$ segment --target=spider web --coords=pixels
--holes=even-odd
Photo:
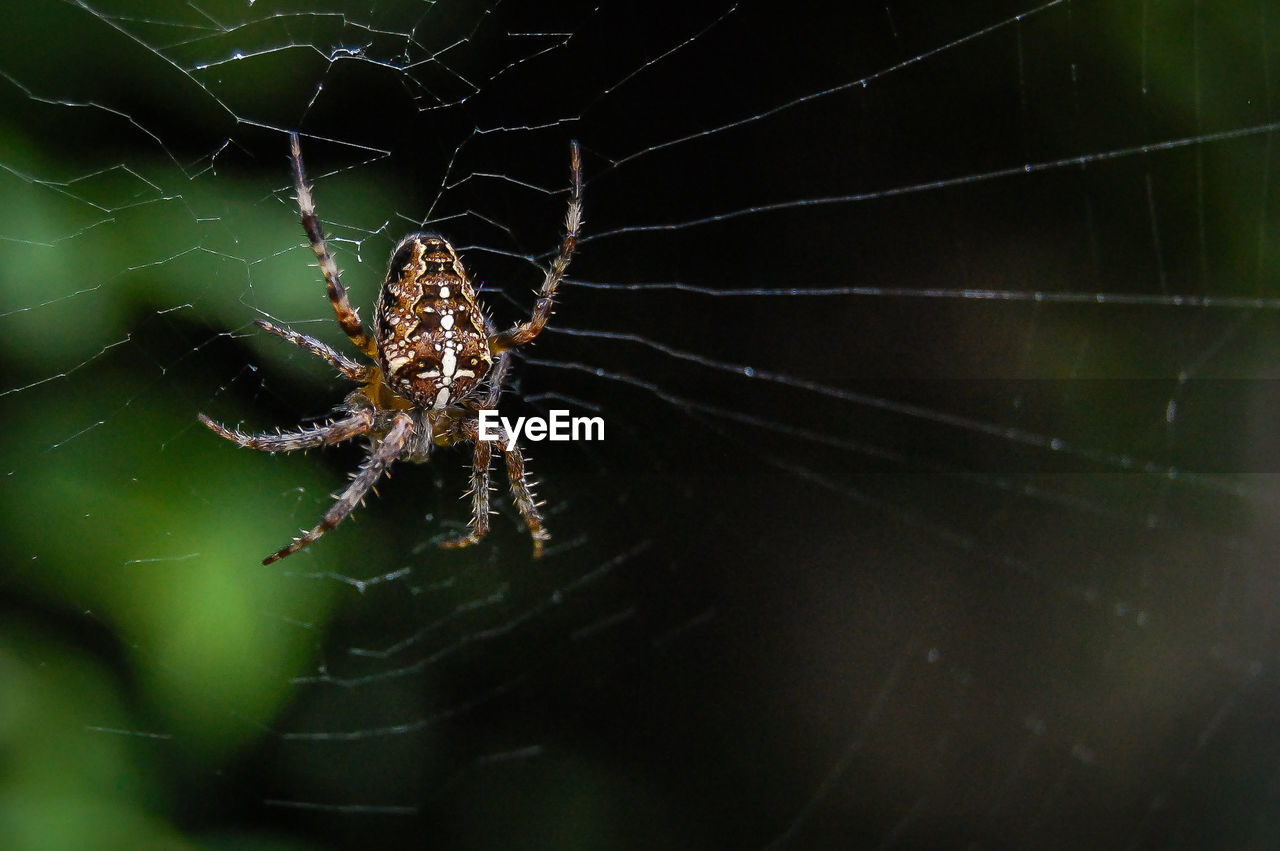
[[[21,6],[0,37],[0,235],[5,573],[0,659],[4,669],[4,847],[192,842],[295,846],[619,847],[1268,847],[1278,842],[1274,351],[1279,311],[1275,168],[1277,13],[1265,2],[891,2],[825,5],[449,2],[201,3],[75,2]],[[362,446],[275,457],[237,450],[198,426],[197,412],[252,431],[320,422],[350,388],[324,364],[252,325],[265,317],[347,350],[297,221],[286,157],[288,131],[300,131],[317,205],[348,287],[367,318],[391,246],[411,229],[440,229],[461,251],[499,325],[523,319],[561,234],[571,138],[583,145],[585,233],[548,331],[518,355],[502,411],[513,417],[564,409],[604,417],[604,442],[526,444],[554,540],[537,562],[497,472],[494,533],[469,551],[436,548],[465,524],[468,451],[441,452],[428,466],[398,465],[363,510],[307,550],[266,568],[259,561],[317,520],[362,456]]]

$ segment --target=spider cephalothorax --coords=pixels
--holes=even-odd
[[[370,453],[349,485],[315,527],[263,561],[266,565],[306,547],[342,521],[363,499],[394,460],[427,461],[432,445],[474,444],[471,482],[472,516],[470,533],[443,545],[458,547],[475,543],[488,532],[491,442],[479,438],[478,411],[494,409],[503,387],[509,350],[534,340],[551,315],[554,296],[575,249],[581,222],[581,164],[577,142],[571,144],[571,189],[563,242],[545,277],[531,318],[499,333],[484,312],[459,256],[447,240],[435,233],[415,233],[404,238],[392,253],[388,274],[377,299],[373,337],[369,336],[349,301],[315,213],[296,132],[291,137],[291,157],[302,223],[317,257],[339,324],[356,347],[377,365],[362,365],[312,337],[259,320],[257,325],[322,358],[347,377],[362,384],[340,404],[340,416],[319,427],[274,434],[247,434],[228,428],[201,414],[199,419],[214,432],[243,446],[272,453],[335,444],[362,436],[370,438]],[[520,449],[500,427],[498,446],[504,456],[513,499],[533,539],[535,558],[549,537],[527,478]]]

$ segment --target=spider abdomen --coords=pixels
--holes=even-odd
[[[388,274],[377,301],[375,323],[380,364],[386,384],[399,395],[419,406],[436,409],[448,407],[467,397],[489,371],[492,361],[488,340],[489,327],[459,256],[450,244],[436,234],[417,233],[403,239],[392,254]]]

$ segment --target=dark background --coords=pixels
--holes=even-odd
[[[808,847],[1267,848],[1279,842],[1274,334],[1277,318],[1275,12],[1266,2],[785,4],[259,3],[18,3],[0,39],[0,400],[5,568],[0,619],[1,844],[7,847]],[[253,431],[319,420],[349,389],[324,366],[250,324],[264,316],[343,346],[289,196],[287,131],[299,130],[318,205],[353,299],[367,316],[390,249],[404,233],[428,225],[459,245],[499,324],[526,316],[563,218],[570,138],[581,140],[587,182],[585,235],[551,327],[520,359],[503,413],[596,412],[607,421],[603,444],[527,444],[555,540],[537,563],[506,499],[485,544],[460,553],[435,548],[465,521],[466,451],[395,469],[363,511],[307,551],[264,569],[259,560],[316,521],[363,453],[359,445],[289,458],[238,451],[196,424],[198,411]]]

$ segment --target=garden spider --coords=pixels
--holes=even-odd
[[[436,233],[416,232],[403,238],[391,254],[388,273],[377,298],[373,334],[367,334],[349,300],[316,215],[301,156],[298,133],[290,133],[291,162],[302,223],[318,261],[340,326],[358,349],[375,362],[365,366],[309,336],[259,320],[255,324],[321,358],[345,376],[362,384],[338,406],[342,415],[321,426],[274,434],[247,434],[225,427],[200,413],[199,420],[218,435],[247,448],[274,453],[341,443],[364,435],[370,439],[369,455],[318,525],[263,561],[268,565],[309,545],[345,519],[371,490],[379,477],[397,460],[427,462],[432,447],[474,442],[470,492],[473,512],[469,533],[441,544],[458,548],[478,542],[489,530],[489,495],[490,441],[479,439],[478,411],[495,408],[506,376],[508,352],[537,338],[552,313],[554,296],[574,253],[582,220],[582,181],[578,142],[571,142],[571,190],[562,245],[546,272],[531,318],[499,333],[484,311],[458,255],[448,241]],[[523,455],[500,426],[498,446],[504,457],[514,502],[533,539],[533,556],[538,557],[549,537],[525,470]]]

